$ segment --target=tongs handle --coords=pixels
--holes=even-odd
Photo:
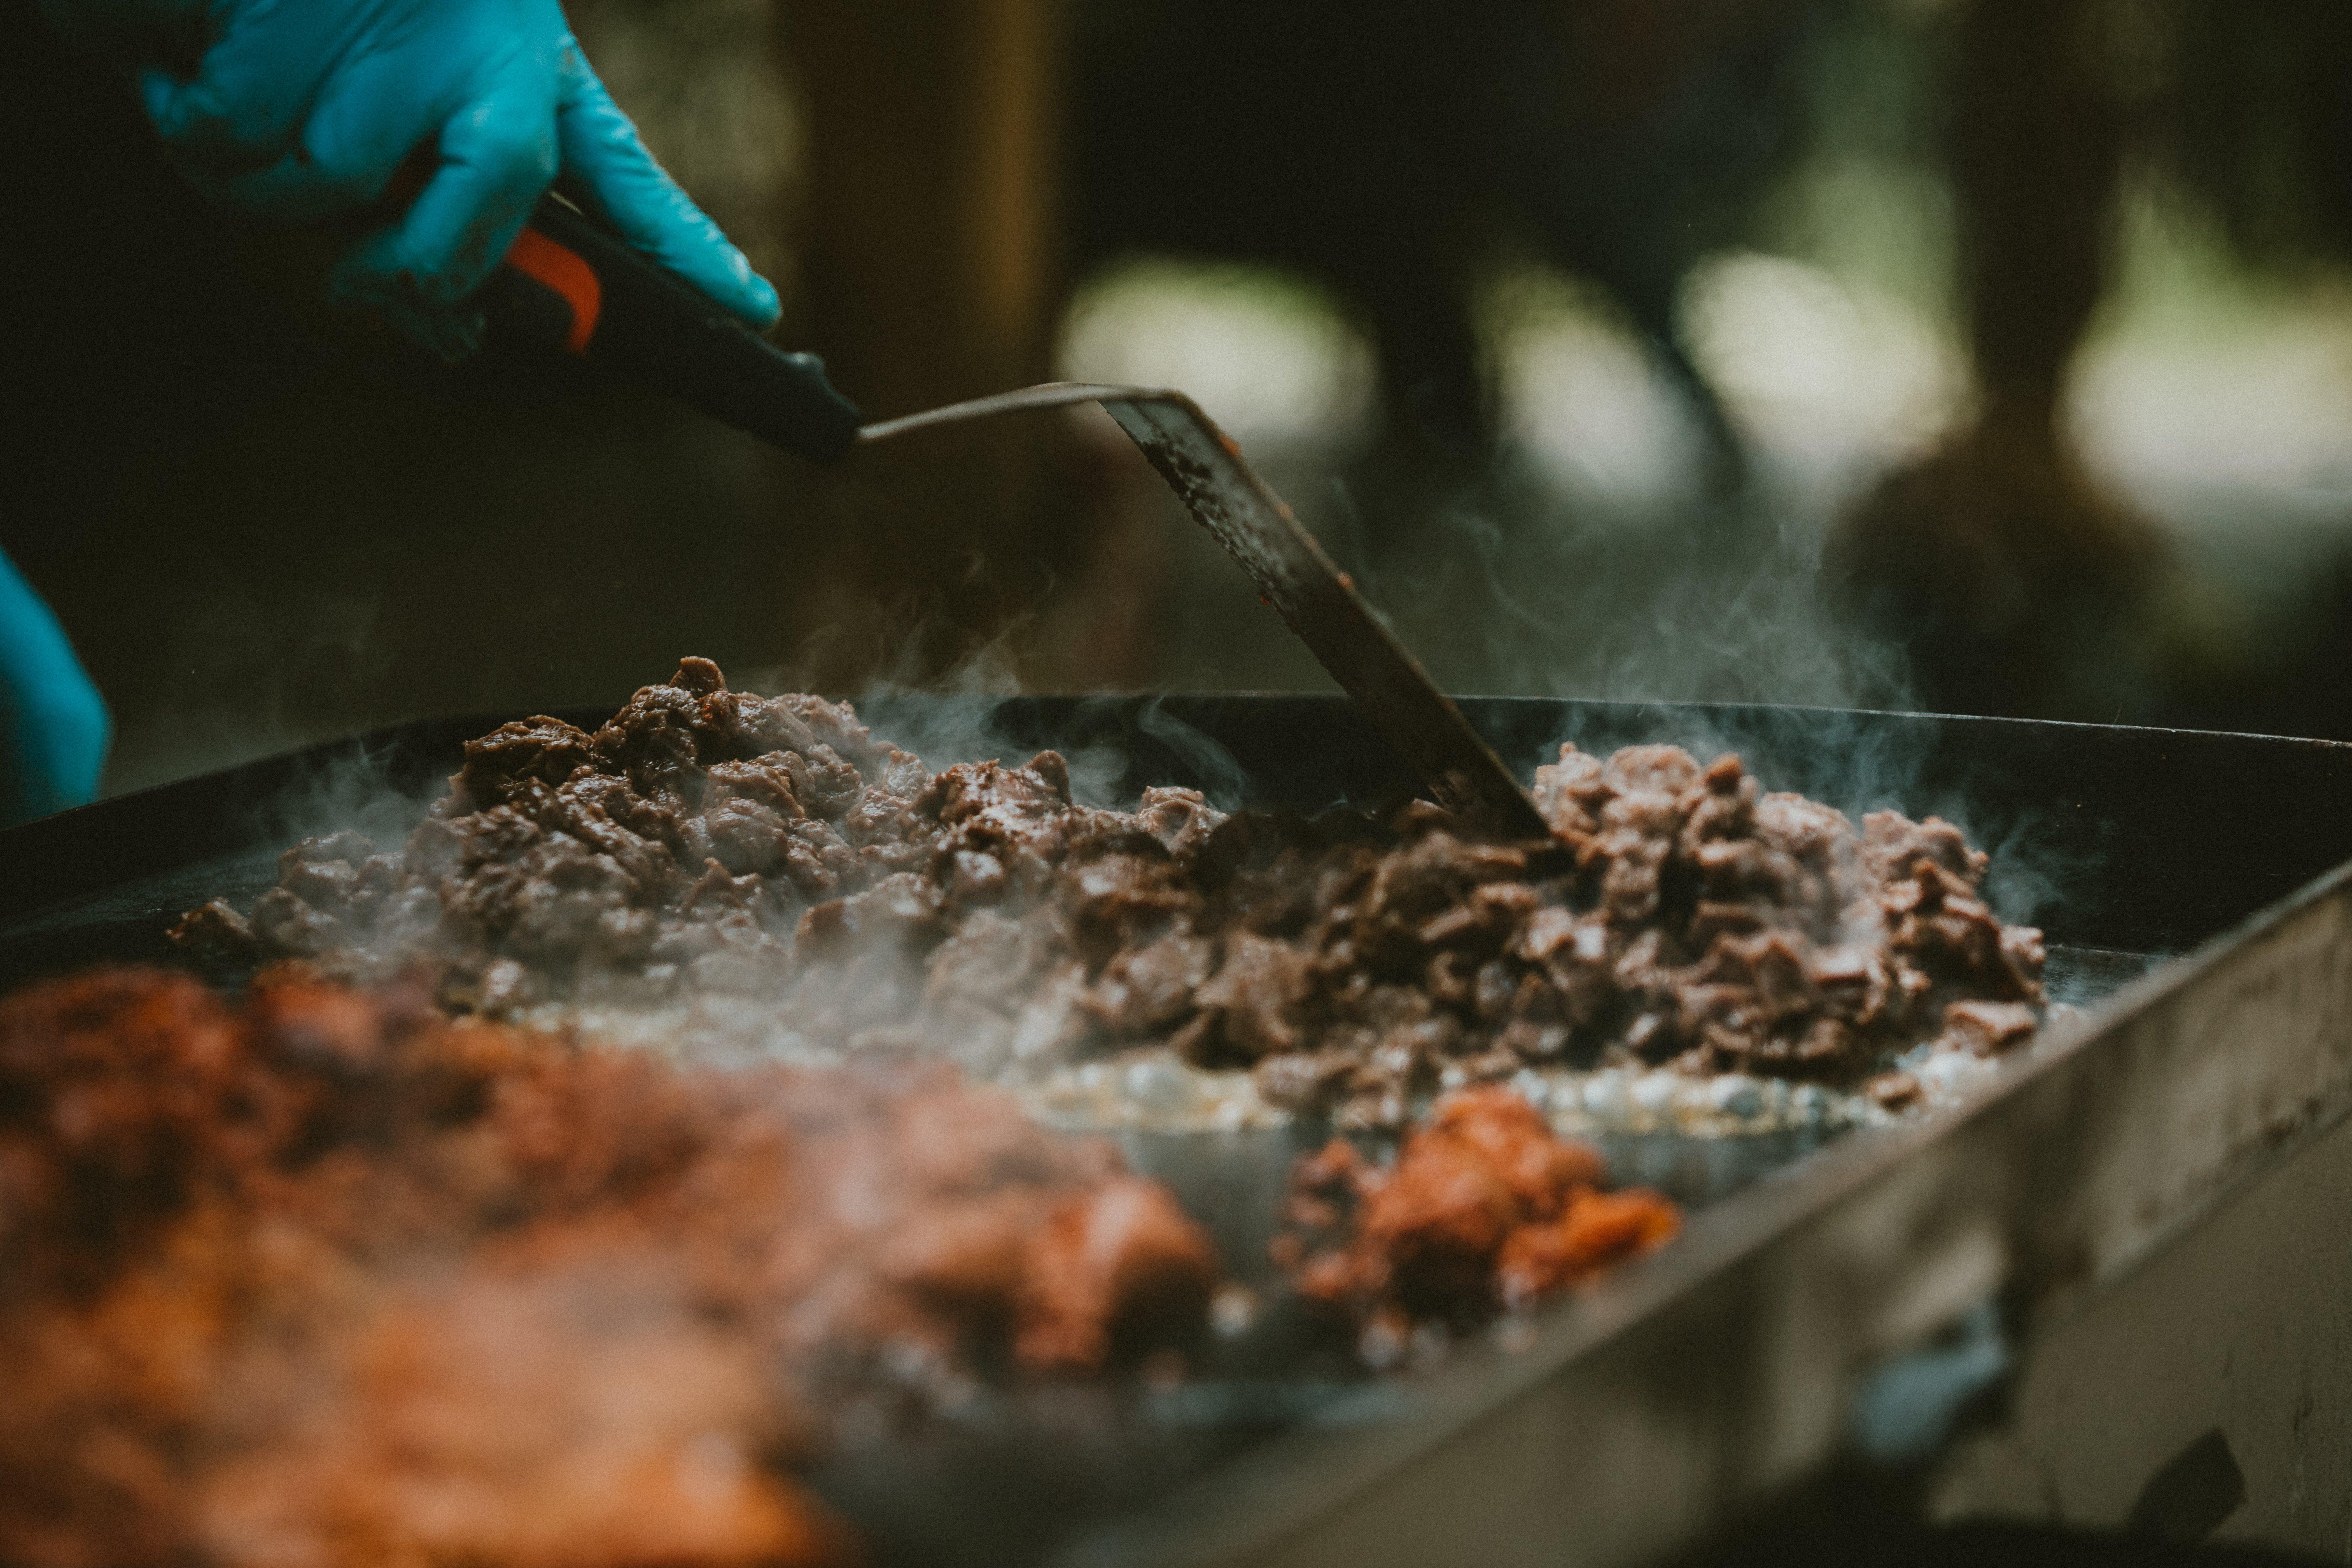
[[[856,437],[861,412],[831,385],[816,355],[782,351],[761,337],[716,303],[552,195],[541,199],[529,224],[480,297],[493,332],[530,338],[577,354],[785,449],[825,462],[845,456]]]

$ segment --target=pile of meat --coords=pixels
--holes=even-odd
[[[699,1071],[495,1025],[448,1022],[425,993],[375,996],[293,975],[265,976],[234,1010],[190,979],[125,970],[46,984],[0,1005],[0,1560],[19,1568],[124,1568],[191,1563],[572,1568],[820,1563],[845,1559],[845,1534],[788,1476],[854,1394],[903,1414],[965,1379],[1092,1370],[1135,1357],[1179,1355],[1202,1325],[1215,1266],[1205,1238],[1160,1187],[1126,1174],[1105,1145],[1042,1132],[1000,1095],[919,1071],[888,1085],[844,1070]]]
[[[1221,816],[1192,790],[1149,789],[1133,813],[1075,804],[1062,758],[961,763],[940,773],[869,734],[845,704],[732,692],[708,660],[687,659],[670,684],[646,688],[593,734],[547,718],[512,723],[470,744],[448,795],[403,848],[383,853],[352,833],[301,843],[248,919],[217,900],[182,923],[182,941],[234,955],[299,955],[358,976],[425,963],[446,1006],[498,1015],[541,1002],[657,1006],[688,997],[742,996],[815,1050],[944,1053],[984,1078],[1017,1079],[1091,1056],[1169,1045],[1202,1068],[1249,1068],[1266,1099],[1360,1126],[1403,1125],[1440,1083],[1497,1080],[1528,1067],[1657,1064],[1854,1082],[1920,1041],[1990,1053],[2032,1032],[2042,998],[2040,934],[1998,921],[1979,892],[1987,862],[1949,824],[1880,812],[1862,824],[1795,795],[1765,793],[1731,755],[1704,766],[1676,746],[1630,747],[1605,760],[1566,746],[1533,784],[1554,836],[1539,842],[1486,842],[1426,803],[1386,817]]]
[[[1605,1164],[1597,1149],[1557,1137],[1524,1099],[1507,1089],[1487,1086],[1441,1100],[1425,1124],[1406,1136],[1392,1167],[1381,1169],[1340,1138],[1297,1163],[1275,1258],[1305,1299],[1354,1323],[1369,1360],[1392,1360],[1424,1329],[1461,1331],[1594,1278],[1617,1261],[1662,1247],[1679,1228],[1679,1212],[1667,1199],[1643,1189],[1604,1192]]]

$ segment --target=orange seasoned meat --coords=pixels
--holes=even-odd
[[[1556,1136],[1536,1110],[1514,1092],[1490,1087],[1465,1091],[1440,1103],[1426,1126],[1406,1135],[1393,1166],[1381,1170],[1339,1139],[1295,1165],[1287,1215],[1291,1226],[1276,1242],[1276,1257],[1305,1297],[1391,1339],[1412,1324],[1428,1322],[1465,1329],[1595,1277],[1609,1266],[1662,1245],[1675,1234],[1680,1219],[1675,1205],[1647,1190],[1603,1191],[1604,1165],[1596,1150]]]
[[[234,1006],[184,976],[122,970],[40,985],[0,1002],[0,1559],[16,1568],[130,1568],[182,1563],[429,1568],[771,1568],[845,1561],[847,1535],[791,1476],[852,1402],[919,1412],[932,1385],[1012,1364],[1064,1373],[1184,1349],[1199,1332],[1217,1266],[1205,1238],[1161,1188],[1127,1174],[1108,1145],[1045,1132],[1003,1098],[933,1067],[892,1079],[837,1069],[694,1069],[538,1032],[446,1019],[426,985],[364,993],[278,969]]]

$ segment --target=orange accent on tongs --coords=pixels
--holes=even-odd
[[[552,291],[565,301],[572,318],[566,341],[569,350],[583,354],[594,334],[602,304],[602,284],[591,265],[574,251],[528,226],[520,232],[505,258],[506,264]]]

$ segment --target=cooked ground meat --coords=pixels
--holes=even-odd
[[[1149,789],[1133,813],[1076,805],[1062,758],[959,763],[940,773],[870,734],[845,704],[735,693],[708,660],[687,659],[670,684],[646,688],[593,735],[549,718],[515,722],[470,743],[448,794],[402,848],[388,853],[348,832],[299,844],[249,917],[217,901],[187,916],[175,934],[193,947],[307,957],[340,973],[375,977],[423,962],[445,1006],[498,1016],[542,1001],[650,1006],[722,995],[752,999],[811,1050],[943,1052],[982,1077],[1017,1079],[1086,1056],[1170,1044],[1198,1066],[1252,1069],[1267,1099],[1358,1126],[1404,1125],[1441,1081],[1492,1081],[1529,1067],[1659,1064],[1858,1083],[1915,1043],[1997,1052],[2031,1032],[2042,997],[2040,933],[2000,923],[1979,896],[1986,861],[1950,824],[1878,812],[1861,824],[1795,795],[1765,793],[1733,755],[1703,766],[1680,747],[1639,745],[1603,759],[1567,746],[1533,781],[1554,837],[1536,843],[1486,842],[1425,802],[1386,817],[1221,816],[1192,790]]]
[[[1486,1086],[1440,1100],[1425,1124],[1406,1135],[1393,1165],[1382,1170],[1339,1138],[1296,1163],[1286,1215],[1289,1226],[1275,1242],[1275,1258],[1305,1299],[1350,1321],[1373,1360],[1392,1356],[1421,1323],[1464,1331],[1591,1279],[1617,1261],[1662,1245],[1677,1232],[1680,1215],[1673,1203],[1645,1190],[1602,1191],[1605,1165],[1596,1149],[1558,1137],[1526,1100],[1507,1089]]]
[[[0,1560],[21,1568],[208,1563],[551,1568],[817,1564],[853,1558],[839,1527],[789,1476],[849,1401],[902,1415],[965,1379],[1083,1372],[1186,1346],[1202,1327],[1216,1267],[1206,1239],[1160,1187],[1127,1174],[1107,1144],[1045,1133],[998,1092],[966,1089],[946,1071],[698,1070],[525,1030],[446,1019],[425,990],[371,994],[283,972],[262,976],[234,1009],[187,977],[120,970],[37,986],[0,1003]]]

